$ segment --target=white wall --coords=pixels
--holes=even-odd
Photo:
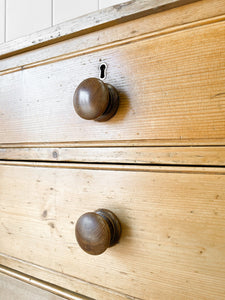
[[[5,40],[5,0],[0,0],[0,43],[4,42]]]
[[[103,8],[125,2],[129,0],[0,0],[0,43],[6,42],[20,37],[43,29],[77,17]]]

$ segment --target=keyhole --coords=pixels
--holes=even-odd
[[[107,65],[104,63],[102,63],[99,68],[100,70],[100,79],[104,80],[106,77],[106,73]]]

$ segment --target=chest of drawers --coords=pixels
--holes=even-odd
[[[1,272],[69,299],[224,299],[225,295],[225,159],[225,34],[225,1],[165,1],[132,1],[75,20],[20,40],[1,46],[0,77],[0,195],[1,226],[0,255]],[[80,248],[75,237],[75,225],[80,216],[98,209],[109,209],[120,219],[122,232],[118,243],[100,255],[89,255]],[[88,78],[98,78],[114,87],[118,92],[120,100],[118,111],[110,120],[103,122],[82,119],[76,113],[73,106],[74,91],[82,81]]]

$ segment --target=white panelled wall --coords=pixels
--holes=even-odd
[[[0,43],[3,43],[49,27],[53,26],[60,23],[103,8],[129,1],[127,0],[0,0]]]

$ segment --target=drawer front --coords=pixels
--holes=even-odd
[[[125,39],[120,43],[113,43],[94,48],[89,54],[90,48],[74,55],[66,54],[56,58],[37,62],[4,74],[0,79],[0,111],[1,115],[0,138],[1,144],[20,143],[82,143],[86,142],[99,143],[119,143],[157,144],[163,142],[168,144],[172,142],[179,145],[183,141],[189,144],[196,142],[208,144],[212,141],[218,143],[225,139],[225,97],[224,88],[225,64],[224,21],[216,22],[211,24],[182,30],[174,30],[175,32],[162,32],[159,36],[151,34],[146,34],[134,39]],[[112,84],[118,91],[120,95],[120,106],[115,116],[107,122],[100,122],[83,120],[75,112],[73,106],[73,94],[80,82],[87,78],[99,76],[99,65],[101,61],[108,64],[106,82]],[[67,47],[64,41],[61,47]]]
[[[90,166],[71,164],[36,164],[28,163],[23,165],[6,163],[0,166],[0,205],[1,209],[0,246],[1,251],[0,263],[12,260],[15,269],[17,266],[16,259],[22,269],[35,277],[39,276],[40,269],[45,269],[49,274],[50,282],[57,284],[57,274],[68,277],[64,287],[73,289],[73,281],[79,278],[80,282],[88,282],[97,287],[104,285],[104,289],[116,293],[113,299],[118,295],[128,295],[142,299],[225,299],[225,243],[225,168],[203,168],[129,167],[96,165]],[[118,217],[122,225],[122,235],[119,243],[102,254],[97,256],[89,255],[80,249],[75,239],[75,223],[82,214],[99,208],[111,209]],[[91,292],[87,288],[87,296],[95,298]],[[81,292],[78,284],[76,292]]]

